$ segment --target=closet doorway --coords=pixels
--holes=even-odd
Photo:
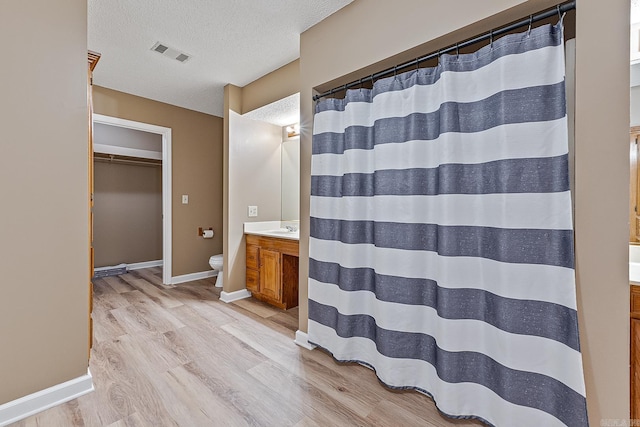
[[[151,147],[139,146],[129,147],[125,144],[114,144],[107,146],[94,139],[94,153],[96,158],[105,157],[109,159],[121,159],[120,163],[124,165],[128,162],[133,165],[137,158],[151,159],[151,165],[154,160],[157,164],[161,159],[162,181],[162,244],[163,284],[167,285],[171,284],[172,274],[172,214],[171,193],[172,189],[171,162],[171,129],[159,126],[97,114],[93,114],[94,134],[102,131],[116,133],[129,130],[147,133],[151,137],[161,138],[161,150],[148,149]]]

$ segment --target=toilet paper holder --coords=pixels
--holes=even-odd
[[[203,227],[199,227],[198,230],[198,235],[199,237],[203,237],[204,235],[204,230],[213,231],[213,228],[211,227],[204,229]]]

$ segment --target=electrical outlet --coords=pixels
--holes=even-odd
[[[188,202],[188,195],[182,195],[182,204],[188,204],[189,200]]]
[[[248,206],[248,217],[257,217],[258,215],[258,207],[256,206]]]

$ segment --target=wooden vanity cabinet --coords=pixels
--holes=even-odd
[[[255,298],[285,310],[298,305],[298,241],[271,237],[252,235],[247,234],[246,239],[246,286]]]
[[[630,323],[630,375],[631,419],[636,419],[640,418],[640,286],[630,285]]]

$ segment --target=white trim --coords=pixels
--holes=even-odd
[[[93,116],[93,122],[159,134],[162,136],[162,176],[163,234],[163,283],[168,285],[172,283],[172,277],[171,273],[172,265],[172,132],[170,128],[128,120],[94,113]]]
[[[149,159],[162,160],[162,152],[147,150],[137,149],[126,147],[116,146],[112,145],[98,144],[93,144],[94,152],[99,153],[115,155]]]
[[[126,264],[127,270],[136,270],[146,268],[156,267],[160,267],[163,266],[163,260],[156,260],[154,261],[140,262],[136,263]]]
[[[84,395],[94,390],[91,373],[87,369],[87,374],[65,382],[31,394],[4,404],[0,406],[0,427],[8,425],[40,412]]]
[[[220,295],[220,301],[227,303],[230,303],[239,300],[251,297],[251,292],[246,289],[242,289],[237,291],[232,292],[228,292],[222,291]]]
[[[122,264],[114,266],[94,267],[94,273],[97,272],[108,270],[112,270],[126,268],[127,265],[125,264]]]
[[[194,281],[217,276],[218,272],[215,270],[211,270],[209,271],[199,272],[176,276],[171,279],[171,284],[177,284]]]
[[[308,334],[300,330],[296,330],[295,336],[294,343],[301,347],[302,347],[308,350],[312,350],[316,348],[316,346],[308,342]]]

